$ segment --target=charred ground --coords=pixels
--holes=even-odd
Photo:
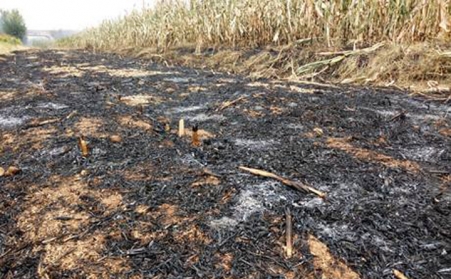
[[[451,117],[449,104],[409,97],[407,93],[384,89],[342,87],[324,84],[264,80],[256,81],[215,72],[168,66],[111,55],[72,51],[21,51],[0,59],[0,122],[2,145],[0,164],[4,168],[13,165],[22,169],[20,174],[0,178],[0,277],[7,278],[302,278],[393,278],[394,268],[411,278],[451,278]],[[327,193],[326,199],[294,190],[274,181],[241,172],[239,166],[259,168],[298,180]],[[285,212],[288,207],[293,216],[295,254],[291,259],[284,258]],[[189,135],[179,139],[176,130],[179,118],[184,118],[188,127],[198,124],[203,142],[200,147],[192,147]],[[90,156],[82,158],[76,141],[79,135],[85,136],[90,148]],[[121,141],[112,140],[111,135],[121,136]]]

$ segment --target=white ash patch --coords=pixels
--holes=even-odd
[[[271,140],[266,141],[264,140],[259,140],[241,139],[235,139],[234,141],[237,146],[245,147],[250,149],[257,150],[265,149],[270,147],[276,143],[275,141]]]
[[[281,186],[279,182],[271,181],[267,181],[260,184],[247,186],[239,195],[236,203],[233,208],[234,212],[232,217],[224,217],[210,221],[210,227],[217,229],[231,229],[237,225],[241,221],[246,221],[252,214],[265,211],[266,210],[271,210],[272,204],[288,199],[283,195],[281,195],[280,190]]]
[[[367,107],[359,107],[359,109],[361,109],[373,112],[379,114],[383,116],[393,116],[400,112],[398,112],[387,110],[380,110]]]
[[[172,109],[172,112],[176,113],[180,113],[189,112],[200,110],[205,108],[205,106],[199,105],[197,106],[181,107],[177,107]]]
[[[7,114],[18,113],[16,112],[23,111],[25,109],[32,108],[30,107],[32,106],[28,105],[24,107],[22,106],[13,106],[2,108],[1,107],[0,112]]]
[[[445,151],[444,149],[440,150],[434,147],[430,147],[425,146],[427,147],[418,147],[409,149],[405,149],[402,154],[408,159],[411,160],[417,161],[434,162],[439,158],[440,158]]]
[[[67,151],[67,147],[65,146],[61,147],[59,147],[48,150],[49,149],[44,149],[40,151],[39,152],[39,156],[47,158],[48,157],[56,157],[61,155]]]
[[[430,112],[439,113],[445,114],[447,112],[451,112],[451,108],[448,105],[431,103],[426,103],[423,101],[421,101],[409,98],[405,98],[404,96],[402,97],[395,97],[394,99],[400,102],[400,103],[404,103],[415,107],[422,110],[426,110]],[[448,117],[451,117],[451,115],[448,114]]]
[[[30,118],[26,116],[22,117],[15,117],[1,116],[0,114],[0,127],[5,128],[12,128],[21,125],[26,121]]]
[[[291,204],[295,207],[300,207],[309,208],[311,209],[320,207],[324,205],[325,205],[325,203],[323,199],[319,197],[318,197],[305,201],[300,202],[298,203],[294,202]]]
[[[182,165],[193,166],[197,167],[201,166],[203,167],[204,165],[200,162],[202,161],[197,160],[193,154],[187,154],[185,155],[179,159]]]
[[[313,185],[311,186],[317,189],[322,191],[329,192],[328,196],[332,197],[336,197],[340,198],[344,196],[350,197],[355,197],[357,198],[362,194],[363,188],[359,185],[355,183],[348,184],[344,183],[340,183],[340,184],[330,189],[325,189],[329,187],[324,187]]]
[[[359,237],[356,232],[351,231],[347,224],[332,224],[318,223],[316,227],[319,235],[323,237],[324,237],[336,240],[343,240],[354,241],[358,239]]]
[[[279,190],[281,186],[279,182],[271,181],[267,181],[260,184],[248,186],[244,191],[242,191],[238,197],[238,200],[234,207],[234,214],[235,218],[245,221],[253,214],[258,212],[262,212],[271,207],[275,203],[279,202],[283,200],[287,200],[287,198],[281,194]]]
[[[184,118],[187,120],[199,122],[202,122],[211,120],[216,121],[221,121],[226,119],[227,118],[222,115],[214,114],[212,115],[208,115],[203,113],[192,116],[188,116]]]
[[[235,227],[238,223],[239,222],[235,219],[228,217],[224,216],[223,218],[211,220],[209,223],[210,227],[211,227],[218,230],[225,229],[229,229]]]
[[[304,125],[291,123],[287,125],[287,128],[297,130],[303,130],[305,129]]]
[[[254,192],[250,190],[247,190],[242,192],[241,191],[237,205],[235,207],[235,213],[236,217],[241,219],[245,222],[249,216],[256,212],[261,212],[264,208],[261,200],[256,197]]]
[[[290,104],[289,102],[287,106],[293,108],[298,106],[298,104],[294,102],[290,102]]]
[[[413,114],[408,114],[406,115],[416,121],[420,121],[421,122],[425,120],[439,120],[443,117],[442,116],[430,114],[419,114],[411,115]]]
[[[100,156],[104,155],[108,153],[106,150],[95,147],[95,148],[92,149],[92,155],[95,155]]]
[[[408,198],[405,197],[412,194],[412,193],[416,193],[418,190],[418,186],[420,185],[408,183],[404,183],[400,185],[395,187],[394,188],[391,184],[387,187],[389,195],[397,196],[397,203],[398,205],[405,204],[409,204],[410,202]]]
[[[68,108],[68,106],[63,104],[58,104],[50,102],[48,103],[43,103],[37,104],[36,108],[51,109],[58,110]]]
[[[228,78],[220,78],[215,82],[220,83],[236,83],[236,79]]]
[[[190,79],[188,78],[177,77],[174,77],[170,78],[165,78],[164,81],[172,82],[177,83],[186,83],[190,81]]]
[[[411,119],[415,122],[421,122],[427,120],[438,120],[442,118],[443,116],[432,114],[427,114],[429,113],[423,114],[424,113],[413,114],[408,112],[406,113],[406,117]],[[365,107],[360,107],[360,109],[371,111],[386,117],[392,117],[400,113],[398,112],[400,111],[381,110]]]
[[[389,244],[391,245],[391,243],[387,243],[389,242],[385,240],[381,237],[373,234],[367,233],[365,233],[360,237],[364,240],[369,240],[378,247],[382,250],[388,252],[395,252],[389,248]]]

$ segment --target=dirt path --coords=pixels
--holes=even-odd
[[[172,68],[132,59],[73,51],[27,51],[0,58],[0,97],[1,167],[16,166],[22,170],[18,174],[0,177],[0,278],[394,278],[393,271],[398,270],[410,278],[451,278],[451,114],[449,105],[407,97],[403,92],[314,84],[267,81],[250,81],[241,77],[183,68]],[[278,182],[239,171],[239,165],[262,169],[303,182],[328,194],[326,199],[291,189]],[[294,254],[290,259],[285,256],[285,212],[288,207],[293,215]],[[192,125],[199,125],[202,146],[193,146],[191,141]],[[89,146],[89,156],[83,159],[77,140],[83,134]],[[176,136],[179,118],[186,120],[186,137]]]

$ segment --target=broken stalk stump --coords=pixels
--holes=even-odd
[[[281,182],[286,185],[290,186],[300,191],[304,191],[313,193],[317,195],[322,198],[323,198],[327,197],[325,193],[311,187],[300,182],[294,181],[292,181],[272,173],[262,170],[240,166],[239,169],[249,172],[255,175],[271,178],[275,179]]]
[[[81,151],[83,157],[87,157],[89,154],[88,146],[86,140],[85,140],[83,135],[79,137],[78,140],[79,147]]]
[[[395,269],[393,269],[393,273],[396,278],[399,279],[408,279],[408,277],[406,276],[401,272]]]
[[[289,208],[287,208],[286,211],[286,254],[287,258],[291,258],[292,256],[292,218],[291,213]]]
[[[11,167],[8,167],[6,171],[3,174],[3,176],[7,177],[16,175],[17,174],[21,172],[21,169],[17,167],[13,166],[9,166]]]
[[[178,131],[178,135],[179,137],[183,137],[185,134],[185,132],[184,119],[180,119],[179,122]]]
[[[192,145],[197,147],[201,145],[198,132],[198,128],[197,125],[195,126],[193,126],[192,131]]]

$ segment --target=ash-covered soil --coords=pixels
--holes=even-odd
[[[252,81],[242,77],[207,71],[161,65],[112,55],[53,50],[17,52],[0,60],[0,167],[17,166],[21,173],[0,177],[0,278],[394,278],[397,271],[409,278],[451,278],[451,110],[449,104],[409,97],[407,93],[389,90],[281,81]],[[300,181],[327,194],[325,199],[289,187],[277,181],[241,171],[239,165],[269,171],[294,181]],[[291,210],[293,221],[294,256],[287,258],[285,248],[285,212]],[[89,155],[83,158],[77,140],[82,134],[88,143]],[[201,146],[192,146],[191,128],[198,125]],[[185,119],[186,136],[178,138],[177,127],[181,118]]]

